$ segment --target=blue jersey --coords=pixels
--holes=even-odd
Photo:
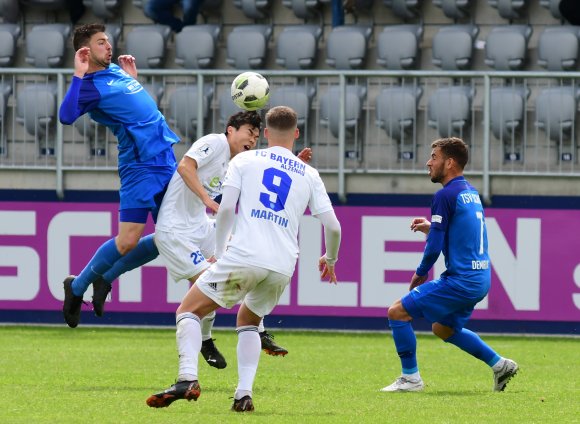
[[[87,74],[81,79],[75,76],[60,108],[59,115],[61,123],[70,125],[81,115],[88,112],[93,120],[108,127],[118,139],[119,166],[137,162],[143,162],[149,160],[178,142],[179,138],[169,127],[155,102],[139,82],[124,71],[117,65],[111,64],[107,69]]]
[[[470,292],[488,292],[490,283],[490,263],[488,253],[488,241],[483,209],[479,195],[476,189],[469,184],[464,177],[460,176],[453,179],[434,195],[431,207],[431,231],[441,230],[444,235],[442,251],[445,257],[446,271],[442,274],[442,278],[446,279],[452,284],[462,290]]]

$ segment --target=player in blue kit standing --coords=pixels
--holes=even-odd
[[[140,259],[155,249],[153,235],[141,238],[149,212],[155,220],[165,190],[176,168],[176,161],[171,146],[180,139],[169,127],[154,100],[136,79],[137,71],[134,57],[122,54],[118,59],[120,66],[112,63],[112,48],[102,24],[87,24],[74,29],[73,44],[75,49],[74,76],[59,111],[60,122],[68,126],[85,113],[89,113],[92,119],[108,127],[118,139],[118,170],[120,178],[120,219],[118,235],[104,243],[77,277],[69,276],[64,281],[64,297],[63,313],[66,323],[73,328],[79,324],[81,305],[85,291],[122,258],[130,252]],[[105,298],[111,286],[96,283],[93,287],[95,297]],[[95,308],[96,315],[102,314],[102,309]]]
[[[432,143],[431,156],[427,164],[432,183],[441,183],[444,187],[434,195],[431,207],[431,222],[424,218],[416,218],[412,221],[411,230],[427,233],[427,241],[422,260],[411,280],[410,292],[391,306],[387,312],[396,349],[402,363],[402,375],[393,383],[380,390],[386,392],[421,391],[424,387],[417,364],[416,353],[416,339],[411,323],[412,319],[423,317],[432,323],[432,332],[444,341],[453,344],[491,367],[494,373],[494,391],[503,391],[510,379],[516,375],[519,367],[514,361],[501,357],[476,334],[464,327],[473,312],[474,306],[486,296],[490,288],[491,276],[486,227],[483,209],[478,191],[463,177],[463,170],[468,160],[468,147],[461,139],[452,137],[439,139]],[[442,251],[445,258],[446,271],[437,279],[427,282],[428,273]]]

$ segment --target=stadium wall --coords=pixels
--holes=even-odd
[[[406,292],[410,278],[421,257],[425,236],[409,231],[409,221],[416,216],[429,216],[430,195],[359,195],[350,195],[347,204],[335,206],[343,228],[343,240],[337,272],[340,282],[336,287],[320,280],[317,271],[317,260],[322,251],[323,236],[320,222],[309,216],[304,216],[300,230],[300,256],[292,283],[272,315],[265,320],[268,327],[281,328],[386,330],[386,307]],[[477,306],[469,326],[480,331],[518,333],[577,334],[580,320],[580,239],[573,230],[580,227],[580,197],[496,196],[492,207],[485,209],[492,264],[492,287],[488,297]],[[62,279],[72,272],[78,273],[99,245],[117,232],[117,194],[113,192],[67,192],[67,202],[57,200],[53,191],[33,190],[0,190],[0,322],[27,323],[62,323]],[[187,282],[173,283],[159,258],[145,266],[124,275],[115,283],[105,317],[97,320],[86,306],[81,320],[84,324],[122,325],[173,325],[175,309],[188,288]],[[234,326],[234,311],[219,310],[217,326]],[[440,257],[431,275],[438,275],[445,267]],[[415,328],[426,331],[430,326],[425,322],[416,322]],[[148,231],[154,230],[150,222]]]

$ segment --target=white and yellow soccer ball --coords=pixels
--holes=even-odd
[[[252,111],[264,108],[268,102],[270,93],[268,81],[261,74],[254,72],[244,72],[235,78],[231,86],[231,96],[234,103],[239,107],[245,110]]]

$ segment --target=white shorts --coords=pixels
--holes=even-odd
[[[160,230],[156,230],[155,237],[155,243],[162,257],[171,276],[176,282],[183,279],[188,280],[209,267],[210,264],[205,260],[213,255],[215,248],[215,225],[208,225],[205,231],[200,231],[196,234],[185,234],[178,232],[168,232]]]
[[[196,286],[207,296],[224,308],[230,308],[243,299],[245,304],[252,312],[261,317],[269,314],[277,304],[281,295],[290,281],[290,277],[264,268],[247,265],[232,261],[225,256],[209,267],[199,278],[196,282]]]

